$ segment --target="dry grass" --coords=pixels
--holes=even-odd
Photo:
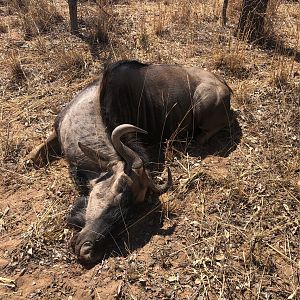
[[[43,197],[37,197],[36,201],[41,201],[46,209],[36,213],[35,221],[31,223],[28,229],[22,235],[22,248],[16,249],[13,251],[12,256],[13,260],[23,262],[24,266],[31,260],[38,260],[40,264],[49,264],[50,261],[56,261],[61,260],[63,256],[65,260],[71,260],[72,256],[71,252],[66,250],[65,244],[71,239],[71,231],[65,226],[60,226],[67,223],[65,219],[68,211],[68,205],[61,197],[67,198],[70,193],[70,186],[71,182],[68,180],[61,184],[58,177],[62,174],[55,174],[52,178],[53,182],[50,188]],[[19,267],[23,267],[22,263]],[[59,210],[56,208],[60,207]]]
[[[291,77],[293,73],[292,67],[293,65],[293,60],[282,57],[274,57],[273,66],[274,64],[274,71],[271,78],[270,83],[274,85],[276,87],[280,89],[282,89],[286,88],[289,84]]]
[[[21,84],[25,82],[27,78],[26,73],[22,65],[20,57],[15,53],[12,53],[8,61],[8,67],[10,75],[10,79],[12,83]]]
[[[101,4],[99,16],[98,6],[90,1],[81,2],[79,8],[83,37],[94,36],[96,56],[84,39],[71,36],[68,32],[68,24],[51,18],[54,11],[50,2],[43,1],[41,7],[46,7],[45,23],[34,32],[39,13],[25,0],[18,0],[13,6],[7,2],[0,2],[1,9],[10,11],[5,20],[9,30],[0,35],[1,63],[6,67],[0,70],[0,140],[1,199],[0,204],[0,261],[1,277],[10,279],[0,289],[0,298],[6,299],[41,298],[72,298],[167,299],[299,299],[299,277],[300,183],[299,164],[300,122],[299,118],[300,68],[295,56],[285,56],[282,47],[296,49],[299,45],[298,7],[296,2],[272,1],[270,11],[276,11],[276,16],[269,13],[272,29],[283,42],[272,49],[266,49],[237,40],[234,35],[240,1],[229,2],[227,28],[220,28],[218,20],[222,3],[217,1],[133,1]],[[174,176],[174,189],[161,197],[162,204],[131,221],[126,230],[116,235],[114,250],[107,250],[106,259],[91,270],[83,270],[73,258],[68,243],[72,232],[66,228],[65,218],[70,205],[78,194],[68,174],[67,166],[62,160],[52,163],[49,167],[36,170],[19,165],[22,158],[50,132],[56,114],[71,97],[99,74],[104,61],[130,58],[148,62],[178,63],[206,68],[222,75],[233,89],[232,105],[237,113],[238,126],[222,131],[204,146],[184,144],[180,150],[170,144],[165,158]],[[24,40],[22,32],[33,32],[31,40]],[[27,31],[24,16],[32,22]],[[67,10],[60,10],[59,15],[67,16]],[[48,23],[50,32],[42,29]]]
[[[29,0],[17,0],[10,3],[12,11],[16,11],[19,15],[22,22],[22,28],[24,32],[26,38],[31,38],[40,34],[52,31],[57,25],[63,21],[63,19],[56,6],[48,1],[44,0],[43,1]]]
[[[163,5],[164,6],[159,6],[158,12],[158,16],[154,16],[154,31],[156,35],[161,36],[162,36],[168,32],[168,28],[167,30],[168,24],[168,19],[167,15],[168,13],[167,6]]]
[[[8,30],[7,25],[5,22],[1,21],[0,22],[0,34],[3,33],[7,33]]]
[[[95,43],[106,44],[109,42],[109,35],[113,25],[114,17],[113,9],[111,3],[108,1],[100,1],[99,3],[91,7],[89,3],[81,8],[83,17],[82,21],[83,21],[86,27],[87,32],[87,36],[89,37],[91,43]]]
[[[214,54],[214,63],[216,68],[222,70],[226,73],[241,79],[244,79],[248,77],[250,72],[250,68],[246,66],[246,64],[245,57],[246,53],[242,51],[241,52],[227,51],[223,49],[220,50],[220,51]]]
[[[57,66],[54,72],[59,76],[60,73],[64,73],[72,79],[82,76],[87,69],[88,66],[87,55],[83,52],[79,50],[72,50],[60,49],[53,55],[57,58],[56,62],[56,66]]]

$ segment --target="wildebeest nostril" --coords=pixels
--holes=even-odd
[[[89,241],[85,242],[84,242],[81,247],[78,255],[80,260],[84,262],[90,262],[91,260],[91,256],[93,249],[93,243]]]

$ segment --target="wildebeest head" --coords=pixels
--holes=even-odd
[[[172,184],[172,176],[168,168],[168,181],[160,186],[153,183],[149,170],[146,169],[143,161],[137,153],[124,144],[120,139],[124,134],[133,132],[148,133],[145,131],[132,125],[124,124],[115,128],[111,136],[111,141],[116,151],[122,159],[117,160],[113,160],[99,152],[93,150],[79,143],[79,147],[88,157],[97,162],[102,166],[106,166],[106,172],[101,174],[99,178],[94,179],[91,183],[91,191],[87,203],[81,201],[74,209],[69,218],[69,223],[75,223],[82,228],[76,240],[74,248],[77,255],[81,262],[86,263],[93,263],[97,257],[95,250],[95,246],[99,244],[111,231],[117,222],[124,219],[130,207],[135,203],[144,201],[147,191],[151,191],[159,195],[166,192]]]

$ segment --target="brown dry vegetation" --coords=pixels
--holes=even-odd
[[[227,28],[220,27],[219,17],[222,5],[220,1],[171,0],[163,1],[103,1],[100,8],[91,1],[80,2],[79,11],[81,38],[69,34],[67,1],[1,0],[0,5],[0,102],[0,167],[1,175],[0,196],[0,299],[300,299],[300,165],[299,56],[300,14],[298,1],[271,1],[267,23],[269,35],[264,45],[251,45],[235,39],[234,33],[238,18],[240,1],[229,1]],[[232,105],[236,112],[238,123],[214,137],[203,147],[194,146],[187,152],[169,147],[166,157],[174,175],[175,189],[160,198],[163,205],[154,210],[146,206],[138,210],[125,231],[116,233],[103,261],[90,270],[83,269],[76,261],[68,247],[72,233],[66,226],[65,218],[77,192],[69,176],[65,161],[59,160],[44,168],[35,170],[24,167],[22,160],[29,151],[49,134],[56,114],[66,102],[99,74],[105,62],[124,58],[141,60],[145,62],[181,64],[206,68],[224,76],[234,91]]]

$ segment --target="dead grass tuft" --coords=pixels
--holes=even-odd
[[[21,85],[22,84],[27,80],[26,72],[25,72],[23,67],[21,61],[20,57],[17,54],[13,53],[12,53],[9,60],[8,61],[8,67],[10,75],[10,81],[13,83]]]
[[[41,55],[46,56],[49,51],[48,50],[47,43],[46,39],[45,39],[41,36],[37,36],[37,37],[34,42],[34,46],[35,48]]]
[[[215,52],[213,59],[215,67],[224,71],[228,74],[235,77],[240,79],[244,79],[248,77],[250,73],[250,69],[246,66],[245,61],[246,61],[245,52],[241,51],[230,51],[222,49],[218,50],[220,51]]]
[[[23,233],[21,246],[12,253],[12,261],[20,263],[19,266],[24,267],[31,261],[39,261],[39,264],[49,264],[49,261],[64,261],[72,259],[72,254],[65,246],[67,241],[69,241],[71,237],[71,231],[68,229],[61,226],[62,223],[66,223],[65,218],[68,209],[67,204],[63,201],[61,197],[64,193],[65,197],[67,190],[65,184],[59,184],[59,186],[53,186],[58,183],[55,180],[54,183],[50,190],[44,198],[39,200],[43,202],[46,208],[36,215],[36,221],[30,225],[26,232]],[[60,211],[57,211],[56,207],[60,207]],[[49,253],[49,248],[53,249]]]
[[[8,31],[8,27],[6,23],[4,21],[0,20],[0,34],[3,33],[7,33]]]
[[[294,59],[294,57],[287,57],[277,54],[275,54],[273,58],[272,67],[273,65],[273,70],[272,75],[270,79],[270,84],[280,89],[287,89],[292,81],[292,77],[294,73],[295,64]],[[280,49],[279,52],[280,54]]]
[[[140,29],[137,33],[136,39],[135,43],[136,43],[135,47],[139,47],[147,51],[150,49],[151,43],[151,39],[150,34],[147,29],[145,25],[146,21],[146,19],[145,15],[142,15],[139,21],[140,25]]]
[[[77,78],[81,76],[87,69],[88,65],[88,62],[87,57],[85,53],[79,50],[73,50],[61,49],[57,51],[55,55],[56,59],[56,68],[55,73],[58,74],[62,73],[68,77],[71,78]]]
[[[168,34],[168,27],[167,29],[168,23],[167,10],[166,6],[162,7],[163,6],[159,6],[158,15],[154,17],[154,31],[157,36],[162,36],[166,34]]]
[[[113,15],[112,8],[110,4],[104,5],[106,4],[100,2],[97,7],[93,12],[92,15],[89,12],[89,17],[85,21],[87,25],[87,28],[89,31],[90,38],[93,43],[97,43],[106,44],[109,42],[109,33],[111,29],[113,21],[112,22]]]
[[[54,4],[49,2],[45,0],[40,1],[34,0],[30,0],[25,8],[20,8],[20,18],[21,16],[23,30],[26,38],[31,38],[40,34],[46,33],[51,31],[55,29],[60,22],[62,24],[63,18],[59,12]]]
[[[93,42],[104,44],[108,44],[109,41],[108,24],[104,18],[100,15],[97,19],[94,26],[93,25],[93,29],[91,33],[91,37]]]
[[[82,13],[82,18],[80,22],[84,24],[83,33],[85,29],[87,33],[84,33],[90,44],[99,44],[106,45],[109,43],[111,31],[118,30],[118,26],[116,23],[114,11],[113,6],[113,1],[99,1],[91,6],[86,3],[81,7]]]

